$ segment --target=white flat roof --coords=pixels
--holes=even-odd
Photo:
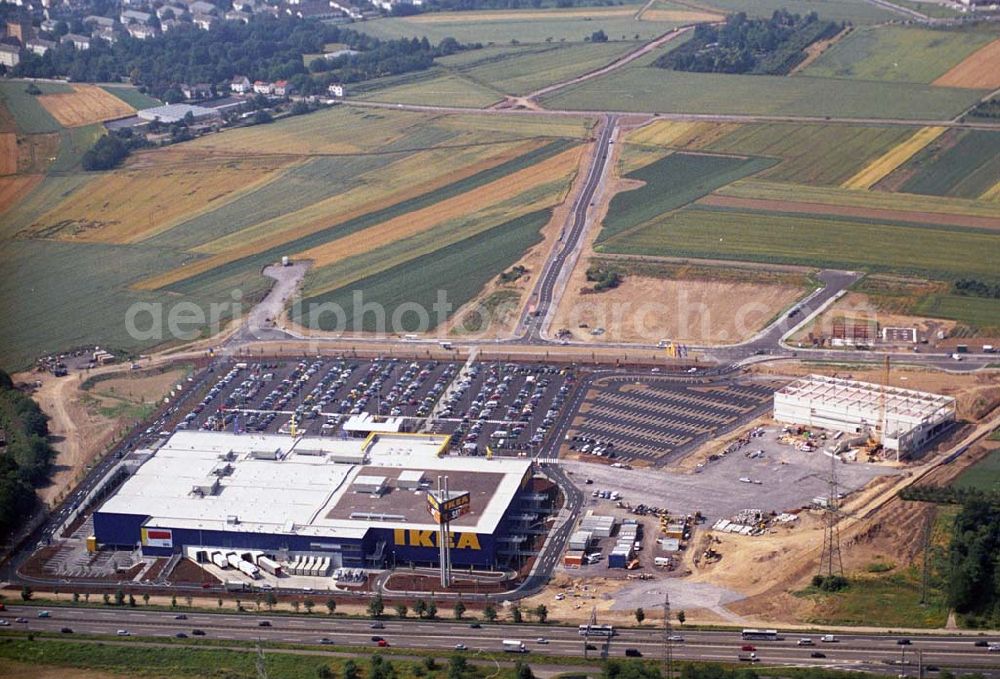
[[[884,388],[880,385],[853,380],[817,375],[811,375],[795,381],[776,392],[776,397],[792,398],[805,403],[815,403],[831,408],[848,410],[873,422],[878,420],[884,392],[885,410],[887,418],[903,419],[914,422],[934,417],[943,409],[953,409],[956,401],[953,397],[890,386]]]
[[[370,526],[388,528],[437,529],[430,521],[418,523],[325,518],[355,483],[373,483],[384,476],[359,475],[364,467],[401,468],[401,473],[416,477],[452,471],[500,473],[501,479],[485,506],[471,508],[477,522],[464,528],[480,533],[493,533],[532,463],[523,459],[493,459],[440,456],[448,441],[447,435],[387,434],[362,439],[342,440],[281,435],[234,434],[227,432],[180,431],[167,440],[98,511],[108,513],[150,515],[148,526],[361,538]],[[315,451],[325,451],[333,455],[352,451],[367,454],[367,465],[338,463]],[[277,459],[253,459],[253,452],[278,450]],[[193,492],[194,488],[210,488],[218,481],[217,491],[203,494]],[[310,453],[296,454],[297,447]]]

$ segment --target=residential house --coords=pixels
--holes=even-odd
[[[333,8],[326,0],[303,0],[295,6],[286,8],[287,13],[300,18],[327,19],[343,16],[340,10]]]
[[[189,4],[189,11],[194,15],[213,15],[218,13],[218,7],[212,3],[206,2],[203,0],[196,0]]]
[[[166,4],[157,8],[155,11],[157,17],[162,20],[168,18],[178,19],[187,11],[186,8],[176,5]]]
[[[83,23],[88,26],[107,27],[113,27],[116,23],[114,19],[96,15],[90,15],[84,18]]]
[[[62,37],[60,42],[72,44],[77,50],[85,50],[90,48],[91,44],[91,38],[83,35],[71,33],[68,33]]]
[[[328,93],[336,97],[341,98],[345,96],[345,90],[343,85],[339,84],[330,84],[328,87]]]
[[[40,38],[33,38],[28,40],[25,46],[27,50],[39,56],[43,56],[47,51],[53,48],[58,44],[54,41]]]
[[[143,40],[155,37],[159,35],[159,31],[155,27],[143,24],[138,24],[134,23],[127,26],[126,30],[131,37],[138,39]]]
[[[248,23],[252,15],[241,10],[234,9],[225,13],[224,18],[228,21],[238,21],[244,23]]]
[[[96,38],[113,45],[118,41],[119,35],[115,26],[99,26],[92,32],[92,37]]]
[[[9,68],[12,68],[18,65],[20,61],[20,54],[21,50],[18,46],[6,43],[0,43],[0,64]]]
[[[286,96],[292,92],[292,88],[286,80],[280,80],[273,83],[272,89],[274,95],[281,96]]]
[[[30,19],[26,17],[8,19],[6,23],[6,35],[10,38],[16,38],[20,45],[23,46],[30,39],[34,36],[34,29]]]
[[[120,15],[120,21],[123,25],[127,25],[135,23],[142,24],[148,24],[153,16],[148,13],[135,10],[123,10]]]
[[[216,17],[209,15],[195,15],[192,19],[192,23],[200,29],[209,31],[216,20]]]
[[[54,33],[57,27],[58,21],[54,19],[46,19],[41,22],[40,27],[41,30],[50,33]]]
[[[210,98],[212,95],[212,88],[210,84],[206,83],[198,83],[193,85],[187,84],[181,84],[180,89],[185,98],[189,100],[200,100]]]
[[[339,2],[336,0],[330,0],[330,6],[341,11],[354,20],[361,20],[363,16],[361,11],[357,8],[344,2]]]
[[[267,82],[258,80],[253,83],[253,89],[254,93],[259,94],[268,95],[272,93],[273,89],[272,84]]]
[[[179,27],[184,23],[176,19],[165,19],[161,21],[160,27],[162,33],[166,33]]]
[[[245,94],[253,90],[251,82],[246,76],[235,76],[230,84],[230,90],[235,93],[240,94]]]

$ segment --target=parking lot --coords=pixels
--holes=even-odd
[[[467,455],[485,455],[487,446],[497,454],[531,454],[537,451],[559,417],[576,380],[574,373],[562,367],[508,363],[462,363],[392,358],[365,360],[343,358],[237,363],[218,375],[203,398],[186,413],[179,428],[279,433],[292,433],[325,436],[345,436],[342,426],[351,416],[366,414],[387,418],[401,418],[405,430],[452,434],[452,446]]]
[[[595,380],[576,413],[568,432],[563,448],[564,453],[575,453],[586,459],[593,456],[610,457],[622,462],[641,460],[660,464],[721,433],[732,429],[764,412],[770,407],[776,384],[733,380],[682,379],[652,376],[606,377]]]

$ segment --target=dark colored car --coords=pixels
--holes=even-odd
[[[475,622],[470,624],[470,628],[475,629],[479,629],[481,628],[481,624],[477,622]]]
[[[199,629],[193,629],[191,633],[195,636],[205,636],[206,634],[203,630]]]
[[[371,629],[384,629],[384,625],[385,624],[380,621],[375,621],[377,622],[373,622],[370,626]]]
[[[754,645],[750,644],[745,644],[741,647],[741,651],[748,652],[753,652],[757,650]]]
[[[982,640],[977,640],[974,642],[974,646],[979,647],[988,647],[989,643],[987,640],[981,639]]]
[[[911,641],[906,638],[902,638],[897,640],[897,645],[911,645]]]
[[[813,651],[810,655],[810,657],[815,658],[826,658],[826,654],[822,652],[818,651]]]
[[[625,648],[625,655],[628,657],[642,657],[642,653],[639,649],[633,648]]]
[[[175,620],[187,620],[188,616],[185,614],[179,614],[175,616],[174,617]]]
[[[271,622],[270,622],[266,620],[263,620],[258,622],[258,626],[261,627],[272,627]]]
[[[179,632],[174,635],[176,637],[174,638],[184,639],[188,638],[188,634],[181,632]]]
[[[60,631],[62,632],[60,633],[73,633],[72,629],[68,627],[62,627]]]
[[[377,636],[371,636],[371,641],[376,642],[382,641],[383,639],[383,637],[375,635]]]
[[[590,651],[591,650],[597,650],[597,647],[593,644],[588,644],[590,643],[586,644],[586,650]]]

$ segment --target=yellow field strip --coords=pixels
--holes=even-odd
[[[588,18],[632,17],[635,11],[631,8],[599,8],[595,7],[571,10],[559,9],[548,10],[510,11],[501,10],[493,11],[455,12],[428,13],[404,19],[405,23],[421,25],[426,24],[444,24],[453,23],[531,21],[559,19]]]
[[[1000,180],[996,184],[980,196],[979,200],[995,202],[1000,202]]]
[[[501,164],[529,152],[541,144],[541,140],[530,140],[492,156],[421,183],[412,183],[399,190],[386,195],[376,195],[378,186],[361,187],[352,193],[367,194],[369,200],[351,209],[343,210],[342,195],[315,204],[285,217],[269,221],[198,248],[197,252],[207,253],[214,248],[215,253],[207,258],[141,281],[133,287],[140,290],[152,290],[161,288],[231,262],[343,223],[378,209],[388,207],[435,190]],[[274,230],[274,224],[283,219],[296,221],[295,228]],[[222,240],[229,249],[218,251]],[[248,231],[255,233],[256,237],[248,235]]]
[[[867,190],[903,164],[943,134],[949,128],[941,127],[923,127],[907,140],[901,143],[873,161],[868,165],[842,184],[841,188]]]
[[[408,213],[373,227],[360,231],[300,253],[296,257],[312,260],[317,268],[330,265],[379,247],[385,246],[424,231],[454,218],[472,214],[490,205],[509,199],[553,178],[567,175],[577,167],[582,147],[576,147],[563,152],[544,161],[480,187],[423,209]]]
[[[37,96],[37,100],[63,127],[77,127],[128,116],[135,112],[134,108],[119,98],[94,85],[73,84],[71,93],[46,94]]]
[[[689,121],[664,121],[655,122],[637,129],[628,135],[626,141],[632,144],[637,144],[699,149],[708,145],[739,128],[739,124]]]

